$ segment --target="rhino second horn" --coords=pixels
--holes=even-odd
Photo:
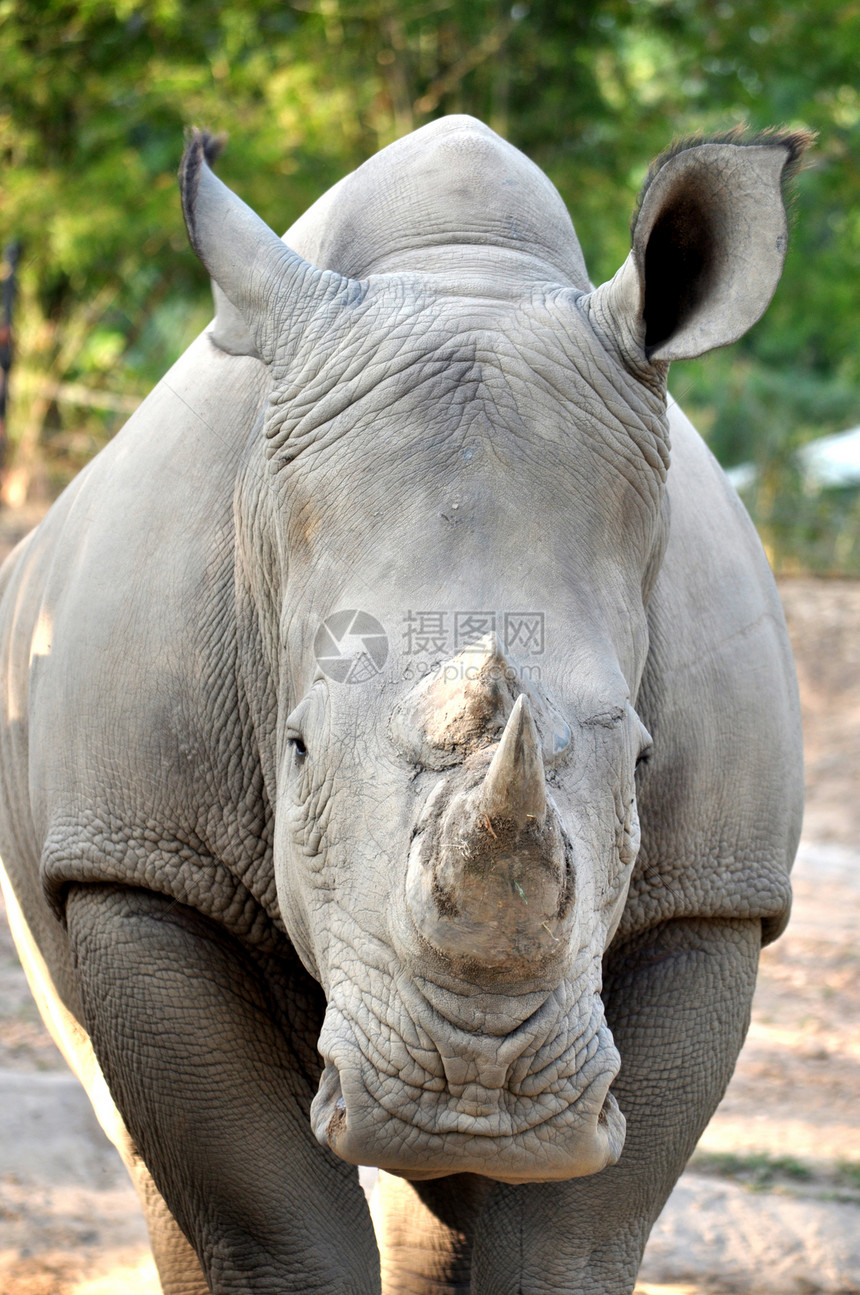
[[[547,809],[544,766],[540,739],[526,696],[521,694],[516,701],[482,786],[479,801],[480,810],[490,821],[499,820],[513,823],[519,830],[544,826]]]

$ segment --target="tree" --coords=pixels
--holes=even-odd
[[[184,125],[194,122],[231,136],[220,172],[274,227],[284,228],[333,181],[389,141],[445,112],[469,112],[487,121],[547,169],[570,206],[595,281],[611,275],[628,249],[626,222],[649,158],[679,134],[726,129],[745,120],[756,130],[777,123],[821,130],[816,160],[798,184],[795,237],[782,286],[766,318],[732,353],[673,373],[673,385],[709,427],[714,447],[728,462],[758,456],[773,460],[773,448],[857,418],[860,385],[853,286],[860,234],[860,95],[854,87],[860,32],[852,0],[825,0],[813,9],[783,0],[724,0],[710,7],[691,0],[333,0],[199,0],[0,0],[0,148],[4,179],[0,240],[23,239],[18,347],[10,425],[17,452],[17,477],[7,478],[6,491],[23,488],[46,462],[52,489],[117,428],[129,403],[146,391],[209,314],[207,287],[184,239],[174,178]],[[764,374],[780,397],[765,404],[773,415],[757,441],[753,421]]]

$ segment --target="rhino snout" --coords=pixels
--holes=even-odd
[[[372,977],[374,1013],[368,1014],[367,988],[342,979],[328,1007],[318,1046],[326,1064],[311,1109],[311,1125],[317,1141],[347,1163],[374,1165],[413,1180],[469,1171],[511,1183],[571,1177],[595,1173],[618,1159],[624,1142],[625,1120],[609,1090],[620,1062],[598,998],[581,984],[563,987],[543,997],[531,995],[512,1009],[520,1024],[506,1033],[476,1032],[476,1021],[511,1023],[511,1003],[507,997],[484,993],[452,1006],[450,991],[423,981],[421,986],[383,967]]]

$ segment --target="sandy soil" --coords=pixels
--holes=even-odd
[[[796,875],[793,923],[781,941],[764,951],[749,1037],[728,1092],[652,1235],[636,1291],[648,1295],[860,1295],[860,945],[860,851],[860,584],[793,579],[780,585],[798,662],[808,759],[808,814]],[[5,921],[0,921],[0,1108],[4,1113],[0,1147],[0,1289],[7,1295],[157,1295],[158,1289],[133,1191],[78,1087],[41,1025],[15,957]]]
[[[780,591],[797,664],[803,714],[807,788],[804,836],[817,841],[840,843],[848,848],[860,850],[860,608],[860,581],[799,578],[780,581]]]

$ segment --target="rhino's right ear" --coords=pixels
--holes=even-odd
[[[737,133],[709,142],[680,146],[657,160],[649,173],[634,221],[631,252],[614,278],[591,293],[582,303],[597,327],[612,336],[626,361],[634,367],[692,357],[735,341],[759,319],[769,303],[781,275],[787,243],[787,223],[782,194],[782,179],[793,173],[813,136],[806,132],[764,134],[747,142]]]
[[[290,334],[306,321],[317,305],[337,294],[347,281],[337,274],[317,269],[293,251],[243,202],[215,176],[208,163],[217,155],[217,144],[207,132],[193,130],[186,147],[179,173],[183,212],[190,242],[214,282],[217,312],[213,341],[224,335],[224,349],[243,354],[256,354],[268,364],[289,345]]]

